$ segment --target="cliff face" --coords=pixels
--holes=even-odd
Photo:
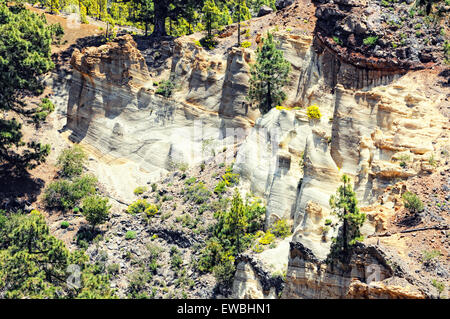
[[[421,282],[410,278],[405,268],[399,273],[386,263],[398,257],[386,256],[386,251],[369,246],[360,246],[347,266],[328,266],[324,261],[330,250],[331,240],[337,230],[324,231],[325,219],[337,220],[330,212],[329,197],[336,192],[342,173],[349,175],[354,182],[359,202],[369,217],[362,232],[366,236],[385,229],[386,216],[379,211],[392,212],[398,204],[383,196],[385,189],[396,182],[436,170],[436,166],[430,164],[430,157],[443,162],[440,152],[447,143],[448,119],[437,110],[446,98],[445,92],[427,90],[426,82],[427,74],[420,71],[405,74],[414,59],[399,63],[389,57],[389,63],[356,54],[344,55],[319,29],[315,37],[284,31],[275,32],[274,36],[292,67],[285,105],[263,115],[245,100],[248,84],[250,65],[254,60],[254,50],[233,47],[228,50],[226,56],[199,48],[192,37],[178,38],[173,44],[173,52],[166,52],[165,62],[157,62],[155,50],[142,55],[129,35],[106,45],[74,52],[71,63],[74,69],[67,111],[67,126],[73,131],[72,138],[92,146],[115,161],[137,165],[132,171],[137,185],[160,179],[172,167],[183,163],[198,164],[226,146],[234,146],[236,155],[235,171],[242,175],[242,188],[263,196],[267,203],[266,226],[282,218],[287,219],[292,226],[293,233],[291,247],[272,255],[288,264],[284,298],[421,298],[428,294],[413,287]],[[233,289],[233,296],[255,298],[280,296],[279,283],[273,280],[267,268],[249,257],[240,259]],[[358,22],[363,29],[362,18],[352,21],[363,5],[359,0],[339,7],[340,2],[323,2],[315,16],[323,23],[332,21],[336,27],[349,24],[359,31]],[[162,66],[169,68],[176,86],[171,99],[155,94],[156,83],[169,77],[167,70],[159,72]],[[322,114],[321,120],[310,120],[306,114],[306,106],[317,104]],[[121,195],[131,194],[132,185],[124,185],[119,175],[114,188]],[[380,270],[381,276],[368,284],[366,269],[371,265]],[[406,156],[408,161],[407,165],[399,165]]]
[[[80,52],[75,50],[71,61],[73,72],[67,109],[67,127],[72,130],[71,138],[93,146],[97,151],[123,163],[132,162],[139,169],[134,173],[139,184],[158,180],[170,169],[183,163],[192,164],[198,163],[211,156],[211,152],[236,143],[233,133],[227,134],[226,129],[239,128],[242,136],[255,115],[255,111],[247,108],[239,101],[245,88],[234,90],[242,82],[246,82],[246,78],[240,79],[237,70],[241,68],[248,69],[248,65],[243,56],[247,54],[244,50],[230,54],[228,61],[207,59],[194,47],[183,47],[183,43],[178,44],[173,62],[174,75],[180,76],[176,83],[177,87],[172,98],[165,98],[155,93],[154,79],[150,74],[144,58],[130,35],[120,38],[116,41],[97,48],[88,48]],[[126,190],[124,185],[118,193],[124,197],[133,186],[128,185]],[[233,91],[226,93],[222,99],[222,90],[227,91],[227,86],[233,87]],[[205,141],[215,142],[205,150]],[[107,183],[121,184],[108,179]]]
[[[317,259],[312,252],[299,243],[292,243],[289,258],[289,262],[287,274],[286,287],[283,293],[283,298],[298,298],[313,299],[320,298],[379,299],[409,299],[424,298],[425,294],[416,287],[419,282],[414,282],[397,262],[393,256],[388,256],[380,247],[359,245],[354,251],[348,263],[344,264],[337,263],[329,265]]]

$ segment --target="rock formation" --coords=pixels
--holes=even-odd
[[[74,69],[67,110],[67,124],[74,140],[81,140],[113,158],[136,163],[147,180],[157,181],[176,163],[198,164],[210,156],[204,152],[205,141],[214,141],[213,151],[228,146],[236,146],[235,171],[243,177],[243,189],[264,197],[267,204],[266,227],[281,219],[287,219],[292,226],[293,234],[289,253],[284,260],[288,262],[284,298],[422,298],[430,294],[425,289],[417,289],[418,281],[396,262],[398,258],[379,247],[362,244],[355,250],[348,265],[331,266],[325,262],[335,230],[324,231],[325,220],[337,221],[330,211],[328,200],[336,191],[343,173],[351,177],[360,204],[369,217],[362,232],[366,236],[385,230],[386,214],[396,205],[382,196],[387,188],[399,181],[437,170],[429,162],[430,155],[435,157],[447,142],[448,120],[438,109],[447,96],[439,91],[427,92],[424,72],[407,70],[430,67],[437,59],[420,39],[417,52],[386,49],[393,38],[401,36],[396,33],[385,39],[377,31],[380,24],[374,17],[385,10],[371,1],[317,1],[317,23],[315,36],[293,33],[286,30],[275,32],[274,36],[292,67],[285,105],[275,108],[262,116],[257,108],[246,101],[250,66],[254,59],[253,49],[230,47],[225,56],[199,47],[193,35],[176,39],[162,66],[170,66],[170,72],[159,73],[145,62],[155,60],[154,54],[145,57],[137,48],[131,36],[125,36],[105,45],[74,52],[71,62]],[[279,283],[257,262],[245,255],[239,261],[233,290],[234,296],[255,298],[276,297],[280,294]],[[169,78],[175,81],[176,88],[170,99],[155,94],[156,83]],[[323,116],[318,120],[308,119],[305,108],[316,103]],[[368,282],[367,268],[370,264],[380,270],[377,280]],[[363,41],[370,36],[379,37],[377,45],[369,48]],[[440,39],[437,35],[430,45],[439,45]],[[404,158],[408,158],[406,165],[399,165]],[[337,34],[342,43],[333,39]],[[430,28],[426,34],[435,35]]]

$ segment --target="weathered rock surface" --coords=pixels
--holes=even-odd
[[[205,140],[213,140],[216,150],[235,143],[233,131],[227,135],[226,129],[239,128],[243,131],[251,122],[250,118],[255,116],[239,102],[246,89],[245,85],[238,89],[240,83],[247,83],[246,72],[240,80],[238,69],[242,67],[249,68],[245,59],[246,52],[238,50],[230,55],[229,62],[219,60],[215,61],[206,60],[202,53],[196,54],[197,49],[193,48],[194,52],[188,51],[184,55],[193,55],[192,64],[176,56],[173,66],[174,73],[180,77],[180,92],[176,92],[173,99],[154,94],[151,79],[144,59],[130,36],[125,36],[112,43],[96,48],[86,48],[83,52],[75,51],[71,62],[74,69],[67,108],[67,127],[72,130],[72,139],[88,144],[101,154],[107,154],[110,161],[127,165],[130,160],[136,165],[142,174],[140,183],[158,180],[175,164],[185,163],[192,164],[199,163],[212,154],[202,154],[202,146]],[[107,184],[115,184],[119,186],[119,191],[123,196],[137,185],[122,185],[109,180]],[[190,68],[183,78],[183,68]],[[222,90],[227,93],[222,99]],[[227,85],[234,88],[227,91]],[[230,69],[227,76],[226,69]]]
[[[307,299],[324,298],[344,298],[359,299],[363,298],[382,299],[424,298],[425,294],[415,286],[419,283],[406,273],[397,257],[383,251],[380,247],[359,245],[354,250],[348,263],[342,264],[337,261],[331,265],[319,260],[309,249],[298,243],[291,243],[286,285],[282,298],[303,298]]]
[[[165,79],[148,70],[146,59],[136,48],[130,37],[124,37],[111,44],[74,53],[72,60],[74,71],[67,110],[68,120],[67,125],[73,132],[72,138],[88,144],[108,162],[122,167],[121,176],[113,177],[105,170],[104,177],[123,196],[130,196],[134,186],[159,179],[174,165],[182,163],[197,164],[225,146],[238,146],[235,169],[243,178],[243,186],[264,197],[267,203],[266,226],[284,217],[293,225],[293,233],[285,297],[332,298],[367,297],[423,297],[424,293],[414,288],[415,281],[394,275],[373,250],[361,250],[354,257],[350,269],[329,269],[323,262],[329,251],[334,230],[324,230],[325,219],[336,221],[330,212],[329,197],[336,192],[343,172],[351,177],[361,205],[386,204],[378,197],[397,179],[406,179],[434,169],[426,162],[443,142],[441,133],[448,128],[447,119],[436,110],[446,95],[439,92],[427,92],[414,73],[405,75],[399,67],[385,67],[376,60],[358,59],[344,60],[319,36],[296,35],[281,31],[274,34],[279,46],[292,66],[285,107],[277,108],[262,116],[257,108],[246,102],[250,65],[255,58],[252,49],[230,48],[226,57],[206,51],[195,44],[194,38],[186,37],[175,40],[173,55],[165,61],[178,86],[170,99],[155,95],[154,82]],[[270,273],[265,266],[244,258],[239,264],[233,292],[237,297],[262,298],[278,296],[278,288],[267,279]],[[386,216],[367,208],[370,217],[363,229],[365,236],[384,229]],[[373,262],[382,267],[383,279],[367,285],[362,268]],[[364,35],[365,23],[347,19],[344,28]],[[320,121],[307,118],[305,107],[317,104],[322,114]],[[340,16],[330,6],[321,16]],[[123,182],[125,175],[133,175],[136,185]],[[345,1],[344,6],[355,7],[362,5],[357,1]],[[214,141],[212,148],[205,152],[205,141]],[[408,164],[399,165],[404,155],[408,155]],[[160,236],[171,237],[166,234],[160,229]]]
[[[316,25],[316,38],[334,51],[336,55],[348,63],[361,66],[368,69],[398,71],[402,70],[427,68],[442,58],[440,47],[444,40],[440,30],[440,22],[432,24],[426,21],[425,14],[418,13],[425,8],[414,7],[408,2],[400,1],[395,3],[370,0],[342,0],[336,1],[319,0],[313,1],[317,7],[315,15],[318,19]],[[449,16],[442,9],[436,9],[441,12],[438,19],[445,21]]]

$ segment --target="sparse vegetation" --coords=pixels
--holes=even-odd
[[[371,46],[375,44],[376,44],[377,40],[378,40],[378,36],[370,36],[372,37],[368,37],[363,40],[363,43],[366,45]]]
[[[167,98],[171,97],[173,93],[175,86],[175,85],[170,79],[168,80],[164,80],[160,82],[157,89],[155,93],[163,96]]]
[[[136,232],[134,231],[127,231],[125,235],[125,239],[127,240],[131,240],[136,238]]]
[[[73,147],[63,150],[59,156],[58,155],[57,164],[61,171],[61,176],[72,178],[72,177],[81,175],[83,170],[83,166],[87,158],[87,156],[83,149],[80,145],[74,145]]]
[[[85,217],[87,221],[91,224],[94,229],[96,226],[105,222],[109,219],[109,215],[111,206],[107,203],[109,202],[107,198],[103,198],[97,195],[85,197],[82,201],[82,213]]]
[[[44,200],[48,208],[53,209],[60,209],[64,211],[74,208],[84,197],[95,194],[96,190],[97,179],[91,175],[84,175],[76,178],[72,181],[66,180],[58,180],[51,183],[49,185],[44,192]]]
[[[147,187],[143,186],[139,186],[135,188],[133,192],[136,196],[141,195],[145,192],[147,191]]]
[[[416,214],[423,211],[424,207],[423,203],[418,196],[414,193],[407,191],[402,196],[402,200],[403,198],[405,208],[406,208],[412,213]]]
[[[314,120],[319,120],[321,117],[322,116],[319,108],[315,105],[310,105],[306,110],[308,118]]]
[[[272,226],[270,230],[275,236],[283,239],[287,237],[291,234],[291,228],[288,224],[287,220],[285,219],[279,219],[281,220],[277,220]]]

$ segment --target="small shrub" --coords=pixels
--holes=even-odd
[[[187,179],[186,178],[185,183],[186,185],[190,185],[194,184],[197,180],[196,177],[191,177]]]
[[[69,227],[70,226],[69,222],[65,221],[61,222],[60,228],[61,227],[63,229],[65,229]]]
[[[145,209],[145,211],[144,211],[147,217],[151,217],[155,216],[158,212],[159,211],[157,206],[154,204],[149,204]]]
[[[180,269],[181,265],[183,264],[183,260],[180,253],[176,247],[172,247],[171,252],[172,257],[171,258],[171,265],[172,269]]]
[[[38,108],[35,109],[32,118],[36,125],[37,124],[38,124],[46,119],[49,114],[54,111],[55,107],[53,103],[47,98],[43,98]]]
[[[58,208],[66,211],[76,206],[81,199],[88,195],[93,195],[96,191],[95,187],[97,183],[97,179],[93,176],[89,175],[85,175],[72,180],[74,181],[63,180],[59,180],[51,183],[44,192],[44,200],[48,208]]]
[[[157,189],[157,185],[154,183],[151,184],[152,192],[155,192]]]
[[[432,250],[430,251],[423,251],[422,256],[422,262],[428,262],[436,258],[441,256],[441,252],[438,250]]]
[[[231,165],[226,168],[225,173],[226,174],[222,175],[222,180],[225,182],[226,186],[233,186],[239,184],[240,178],[239,174],[235,173],[233,173],[233,165]]]
[[[272,231],[268,230],[264,235],[264,236],[259,239],[259,243],[263,245],[267,245],[272,243],[274,241],[275,237],[275,235],[270,232]]]
[[[110,274],[114,275],[119,273],[120,268],[119,264],[115,263],[111,264],[110,263],[107,267],[107,272]]]
[[[127,208],[127,212],[133,215],[142,213],[151,205],[144,199],[139,199],[134,202]]]
[[[333,40],[336,44],[341,45],[343,44],[342,40],[338,39],[340,38],[336,36],[333,36]]]
[[[213,267],[213,272],[214,276],[219,284],[224,286],[227,287],[231,286],[234,276],[236,269],[234,265],[234,257],[230,256],[228,258],[224,258],[220,263]]]
[[[225,192],[226,190],[226,183],[223,179],[222,181],[219,181],[219,182],[216,186],[214,190],[214,194],[215,193],[219,195]]]
[[[155,93],[163,96],[167,98],[169,98],[173,93],[175,86],[170,80],[164,80],[159,83],[158,88]]]
[[[57,165],[60,169],[63,176],[70,177],[81,175],[83,168],[83,166],[87,158],[87,156],[81,146],[75,144],[72,148],[68,148],[62,151],[57,160]]]
[[[147,187],[143,186],[139,186],[135,188],[133,192],[136,196],[141,195],[145,192],[147,191]]]
[[[105,222],[109,219],[109,211],[111,207],[108,203],[108,198],[103,198],[97,195],[92,195],[94,196],[89,196],[83,199],[82,204],[82,212],[88,222],[94,227]]]
[[[186,198],[186,200],[189,200],[197,204],[201,204],[205,202],[210,198],[211,194],[211,193],[205,186],[203,182],[199,182],[186,188],[184,191],[184,194]]]
[[[424,206],[422,202],[419,197],[415,194],[411,192],[407,191],[402,196],[402,200],[403,198],[405,208],[406,208],[412,213],[418,213],[424,210]]]
[[[434,167],[437,167],[437,162],[434,156],[434,154],[433,154],[429,157],[428,162],[429,164]]]
[[[275,236],[283,239],[287,237],[291,234],[290,226],[288,224],[286,219],[281,219],[277,221],[276,221],[270,230]]]
[[[127,231],[127,233],[125,235],[125,239],[130,240],[135,239],[136,237],[136,232],[134,231]]]
[[[182,172],[184,172],[182,173],[186,172],[189,167],[189,164],[187,163],[179,163],[178,165],[178,169]]]
[[[322,115],[321,114],[320,110],[316,105],[312,105],[308,107],[306,111],[307,111],[307,115],[309,119],[320,119]]]
[[[162,198],[162,202],[170,201],[173,200],[174,197],[170,195],[164,195]]]
[[[247,48],[251,46],[251,42],[249,41],[245,41],[241,42],[241,47],[243,48]]]
[[[210,37],[206,36],[201,39],[200,38],[199,44],[204,48],[210,50],[214,49],[217,45],[218,43],[216,39],[212,36]]]
[[[438,281],[434,279],[432,281],[432,285],[438,290],[439,296],[438,295],[439,299],[441,295],[445,288],[445,284],[442,282],[438,282]]]
[[[368,37],[363,40],[363,43],[366,45],[371,46],[375,44],[376,44],[377,40],[378,40],[378,36],[370,36],[372,37]]]

